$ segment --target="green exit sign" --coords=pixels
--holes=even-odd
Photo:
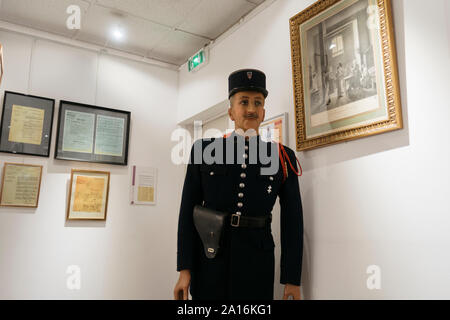
[[[204,49],[202,49],[189,59],[188,64],[188,68],[189,72],[196,70],[197,70],[206,63],[206,53]]]

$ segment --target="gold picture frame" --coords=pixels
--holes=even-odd
[[[82,170],[72,169],[71,172],[67,213],[66,220],[106,220],[107,209],[109,190],[110,172],[104,171]]]
[[[0,192],[0,207],[19,207],[36,208],[38,207],[43,165],[33,165],[17,163],[10,163],[6,162],[3,167],[2,182]]]
[[[296,128],[296,143],[297,151],[302,151],[365,137],[390,131],[402,129],[403,126],[392,13],[391,0],[320,0],[290,19],[290,29]]]

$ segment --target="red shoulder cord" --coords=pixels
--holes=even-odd
[[[286,159],[290,166],[290,167],[294,173],[298,176],[302,176],[302,168],[300,163],[297,157],[296,156],[296,160],[299,166],[299,171],[295,170],[295,169],[290,160],[282,144],[278,143],[279,155],[280,160],[282,165],[284,178],[283,176],[283,182],[285,181],[288,175],[288,173]]]

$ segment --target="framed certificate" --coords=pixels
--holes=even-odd
[[[391,0],[320,0],[290,19],[290,28],[296,124],[297,151],[301,151],[400,129],[403,127],[401,109],[401,105],[391,4]]]
[[[12,163],[5,163],[3,168],[2,183],[0,191],[0,206],[21,207],[37,208],[39,196],[42,173],[42,166],[38,165],[32,165]]]
[[[72,169],[71,174],[69,197],[67,215],[67,220],[106,220],[110,174],[109,172],[100,171],[80,170]]]
[[[55,158],[63,160],[71,160],[104,163],[120,165],[127,165],[128,146],[129,140],[130,120],[131,112],[65,101],[61,101],[58,116],[58,125],[55,152]]]
[[[31,95],[27,95],[20,93],[5,91],[0,129],[0,152],[30,155],[48,157],[50,152],[50,147],[52,131],[54,108],[55,100]]]
[[[287,139],[288,141],[287,120],[287,113],[282,114],[263,121],[259,128],[259,132],[263,141],[267,141],[267,142],[271,141],[280,143],[286,145],[288,144]]]

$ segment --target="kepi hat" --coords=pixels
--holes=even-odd
[[[263,94],[266,99],[268,92],[266,89],[266,78],[265,74],[261,71],[256,69],[240,69],[230,74],[228,79],[229,89],[229,98],[238,92],[245,91],[255,91],[259,92]]]

